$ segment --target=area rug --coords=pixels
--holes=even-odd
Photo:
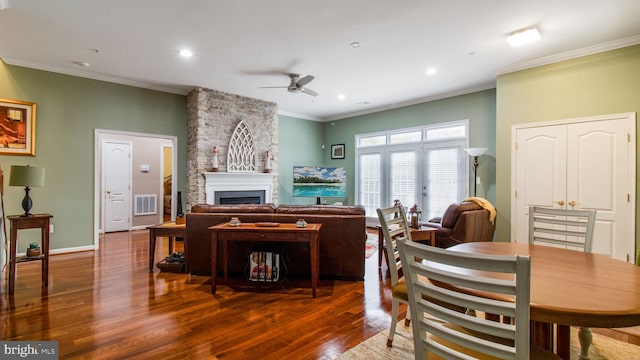
[[[336,360],[367,360],[371,359],[382,360],[389,360],[410,359],[414,358],[412,333],[411,326],[405,327],[400,321],[397,326],[397,330],[394,339],[392,348],[387,348],[386,343],[389,329],[387,329],[368,339],[351,349],[337,357]],[[634,359],[638,359],[640,355],[640,346],[633,345],[628,343],[612,339],[605,336],[593,333],[593,343],[589,350],[590,359],[595,360]],[[579,344],[577,338],[577,328],[571,327],[571,360],[578,360]]]
[[[377,235],[371,234],[367,234],[367,237],[365,251],[365,257],[368,258],[372,256],[376,251],[378,248],[378,240]]]

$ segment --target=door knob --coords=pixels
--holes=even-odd
[[[111,190],[106,190],[107,195],[108,194],[111,194]]]
[[[565,204],[564,200],[558,200],[560,201],[555,201],[553,202],[559,205],[562,206]]]
[[[569,202],[569,205],[571,206],[575,206],[578,204],[576,202],[572,200],[572,201]]]

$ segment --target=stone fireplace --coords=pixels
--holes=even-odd
[[[278,154],[278,125],[277,104],[265,101],[222,92],[221,91],[198,88],[187,95],[187,210],[194,205],[204,203],[215,204],[216,192],[244,192],[249,191],[264,192],[264,201],[277,203],[278,178],[277,174]],[[232,133],[240,121],[244,121],[253,134],[258,161],[257,172],[227,172],[227,153]],[[214,145],[218,150],[218,172],[212,172],[212,158]],[[264,173],[265,155],[268,149],[271,155],[271,173]]]

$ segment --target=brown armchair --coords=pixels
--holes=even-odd
[[[490,220],[490,214],[489,210],[485,209],[475,202],[469,201],[463,201],[458,203],[454,203],[449,206],[442,217],[438,217],[431,219],[422,225],[436,228],[436,246],[442,248],[447,248],[454,245],[467,242],[488,241],[492,241],[495,230],[495,219]]]

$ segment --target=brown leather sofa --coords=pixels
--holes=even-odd
[[[423,224],[427,226],[436,228],[436,246],[442,248],[447,248],[454,245],[467,242],[486,241],[493,241],[495,229],[495,223],[490,222],[490,212],[474,202],[466,201],[456,203],[452,203],[441,217],[434,218]]]
[[[229,221],[233,217],[238,217],[242,223],[261,222],[294,223],[302,217],[307,223],[322,223],[320,234],[320,276],[324,278],[337,278],[349,280],[364,280],[366,230],[365,209],[361,206],[293,205],[253,204],[221,205],[202,204],[193,206],[190,213],[186,213],[186,224],[188,253],[187,260],[190,273],[197,275],[210,275],[211,248],[208,227]],[[287,245],[288,271],[290,276],[310,276],[309,248],[307,244],[282,243]],[[229,246],[229,273],[243,273],[251,247],[257,245],[246,242],[235,242]],[[218,273],[222,272],[222,253],[218,252]]]

